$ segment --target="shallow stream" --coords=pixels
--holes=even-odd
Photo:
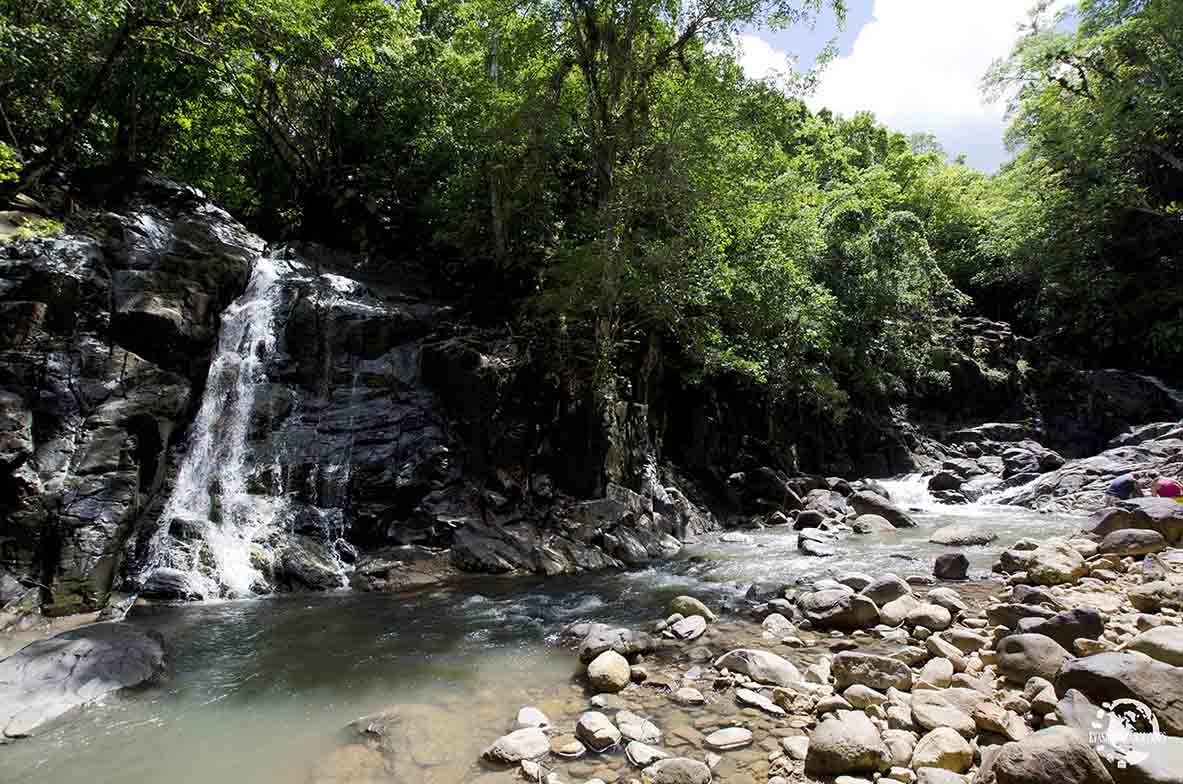
[[[887,483],[898,503],[918,509],[918,529],[844,539],[837,558],[821,559],[799,555],[794,533],[786,528],[752,532],[750,543],[703,542],[688,547],[682,560],[635,571],[551,579],[479,579],[413,595],[331,593],[136,609],[126,622],[161,632],[171,646],[172,672],[162,685],[110,700],[33,738],[0,748],[0,780],[14,784],[204,784],[399,781],[444,784],[479,779],[475,762],[482,748],[505,731],[519,706],[534,703],[559,716],[585,703],[581,690],[572,683],[576,656],[555,642],[561,627],[581,619],[643,625],[659,617],[671,596],[688,592],[720,607],[738,600],[751,582],[805,580],[836,572],[930,574],[932,557],[945,549],[926,542],[937,526],[965,522],[995,530],[1000,538],[988,547],[959,548],[971,557],[971,575],[984,576],[998,551],[1024,535],[1040,538],[1071,533],[1081,522],[999,506],[940,507],[931,504],[916,481]],[[406,706],[421,741],[392,779],[346,777],[349,760],[332,760],[349,721],[394,704]],[[337,769],[324,774],[327,759]]]

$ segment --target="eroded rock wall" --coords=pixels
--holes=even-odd
[[[89,213],[89,227],[58,238],[31,241],[0,247],[0,568],[42,591],[44,602],[58,612],[101,605],[121,565],[123,546],[144,511],[161,492],[168,469],[168,450],[178,439],[195,395],[200,391],[220,312],[243,286],[250,261],[263,243],[193,190],[160,180],[146,181],[140,196],[115,210]]]

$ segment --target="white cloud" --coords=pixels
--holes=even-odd
[[[1005,124],[1003,103],[987,104],[980,91],[980,81],[994,59],[1007,55],[1019,34],[1019,25],[1026,20],[1033,0],[874,0],[873,19],[860,29],[849,53],[833,61],[823,73],[817,93],[807,101],[813,109],[824,107],[845,115],[868,109],[890,127],[909,132],[933,132],[951,154],[967,153],[970,163],[992,171],[1007,157],[1002,140]],[[785,63],[785,55],[752,36],[745,36],[743,65],[749,77],[765,77],[771,63]]]
[[[775,48],[768,42],[754,35],[741,35],[738,42],[738,53],[741,66],[748,77],[757,79],[770,78],[779,81],[779,77],[792,69],[788,53]]]

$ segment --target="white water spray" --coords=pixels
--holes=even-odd
[[[277,300],[279,275],[274,257],[261,257],[255,260],[246,292],[223,312],[217,349],[211,363],[201,407],[191,430],[192,436],[171,496],[162,515],[163,534],[175,520],[197,534],[200,540],[185,562],[168,564],[188,572],[195,592],[205,596],[249,596],[263,578],[251,563],[251,545],[258,533],[273,523],[283,500],[248,493],[247,438],[257,387],[266,383],[265,364],[275,347],[274,319]],[[208,557],[199,571],[203,548]]]

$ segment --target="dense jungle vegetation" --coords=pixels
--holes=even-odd
[[[1012,102],[1014,160],[993,176],[949,159],[929,137],[907,137],[862,114],[850,117],[810,111],[800,97],[814,75],[801,73],[789,86],[745,79],[731,41],[751,25],[807,25],[817,14],[843,15],[839,0],[0,0],[0,189],[7,200],[21,192],[52,206],[54,190],[82,173],[152,170],[197,185],[269,239],[300,238],[353,249],[395,274],[400,260],[427,262],[440,278],[463,284],[540,336],[554,356],[591,380],[607,378],[622,355],[658,335],[686,359],[687,376],[733,373],[829,412],[918,383],[941,380],[940,352],[951,318],[968,311],[1011,320],[1051,350],[1094,364],[1163,370],[1183,361],[1183,0],[1082,0],[1070,21],[1039,7],[1014,52],[984,76],[984,88]]]

